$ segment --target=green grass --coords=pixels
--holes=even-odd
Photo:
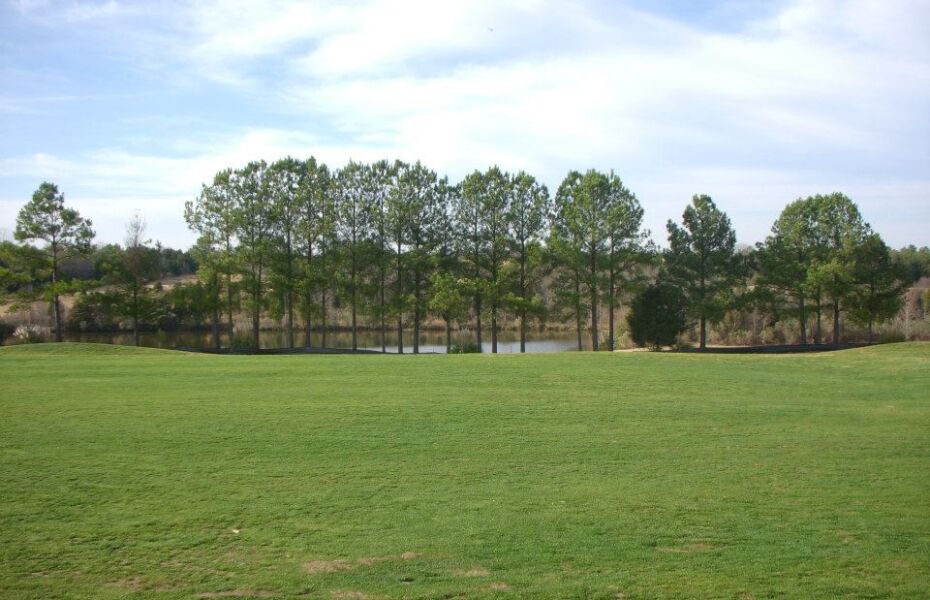
[[[389,598],[918,597],[930,594],[930,346],[914,343],[805,356],[754,356],[576,353],[518,356],[214,356],[77,344],[0,347],[0,598],[159,598],[234,597]]]

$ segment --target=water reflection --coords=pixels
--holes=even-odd
[[[140,336],[140,346],[171,349],[180,348],[213,348],[213,340],[211,332],[142,332]],[[560,332],[536,332],[529,333],[526,350],[531,353],[554,352],[577,350],[577,339],[574,333]],[[65,341],[103,343],[133,345],[132,333],[92,333],[70,332],[65,334]],[[446,353],[445,334],[441,332],[422,332],[420,338],[420,353]],[[281,348],[288,346],[284,330],[262,330],[260,334],[260,345],[262,349]],[[498,353],[520,353],[519,333],[510,331],[503,331],[498,334]],[[381,340],[378,332],[360,331],[357,336],[359,349],[381,350]],[[325,346],[331,348],[351,348],[351,332],[327,332]],[[475,334],[469,331],[453,332],[453,343],[472,342]],[[397,334],[388,333],[385,340],[387,353],[397,353]],[[412,353],[412,331],[404,333],[404,353]],[[323,333],[314,331],[311,337],[312,346],[317,347],[323,346]],[[484,353],[491,353],[491,344],[487,332],[482,343]],[[305,346],[303,332],[295,332],[295,346]],[[224,333],[221,337],[221,345],[228,346],[230,337]],[[590,349],[590,340],[586,340],[585,349]]]

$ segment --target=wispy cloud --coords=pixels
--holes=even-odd
[[[692,192],[712,193],[729,211],[749,242],[760,238],[783,205],[798,195],[844,189],[862,204],[928,216],[915,207],[930,191],[930,6],[921,1],[795,0],[769,5],[764,12],[745,9],[715,12],[731,20],[724,27],[706,28],[697,20],[671,13],[655,14],[648,4],[630,5],[589,0],[568,3],[528,0],[504,4],[487,0],[313,2],[216,1],[153,7],[111,2],[54,4],[20,1],[18,10],[55,31],[80,18],[83,43],[111,44],[123,57],[109,77],[118,77],[125,62],[142,68],[146,92],[172,98],[164,110],[156,102],[115,115],[131,129],[73,151],[42,147],[43,161],[33,151],[16,152],[17,143],[1,146],[0,183],[43,177],[63,177],[81,195],[173,198],[177,207],[218,169],[258,158],[316,154],[338,166],[350,158],[365,160],[388,156],[422,160],[454,177],[492,163],[534,171],[553,188],[569,168],[615,168],[639,194],[658,238],[666,218],[676,217]],[[141,151],[126,140],[158,137],[161,125],[205,108],[214,107],[218,116],[189,119],[195,129],[157,144],[158,151]],[[894,219],[886,210],[878,219],[892,243],[930,242],[911,218]],[[0,111],[22,113],[21,90],[7,89]],[[13,220],[4,207],[0,224]],[[73,113],[73,119],[103,118]]]

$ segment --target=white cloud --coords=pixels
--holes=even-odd
[[[454,178],[492,163],[536,173],[553,188],[570,168],[616,169],[642,198],[654,233],[661,239],[664,220],[677,217],[693,192],[710,193],[730,211],[746,242],[761,238],[782,206],[797,196],[840,189],[854,197],[877,226],[885,218],[889,240],[930,241],[909,222],[895,221],[881,211],[881,199],[905,212],[930,194],[930,115],[930,6],[921,1],[801,0],[786,2],[766,16],[714,32],[611,3],[529,0],[504,4],[487,0],[314,2],[219,0],[164,10],[154,28],[131,31],[142,43],[129,47],[175,80],[231,84],[218,89],[274,115],[274,126],[243,125],[220,138],[191,136],[169,142],[165,155],[132,153],[116,143],[76,155],[0,159],[0,178],[52,172],[88,197],[155,198],[173,204],[181,230],[180,207],[218,169],[261,158],[314,154],[333,164],[395,156],[422,161]],[[126,8],[113,2],[83,6],[87,18],[100,18]]]

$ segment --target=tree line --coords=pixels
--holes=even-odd
[[[660,321],[675,335],[694,324],[701,348],[706,347],[708,326],[719,322],[727,311],[752,307],[774,320],[795,320],[800,326],[799,343],[823,342],[823,319],[832,319],[832,343],[841,342],[841,313],[868,327],[870,342],[874,325],[898,313],[905,284],[915,278],[864,220],[851,199],[839,193],[800,199],[785,207],[767,239],[753,247],[739,247],[730,220],[707,195],[695,195],[679,222],[667,222],[668,247],[661,251],[649,239],[640,202],[615,173],[569,171],[554,194],[528,172],[508,173],[497,167],[473,172],[455,184],[419,162],[352,162],[334,171],[315,159],[300,160],[289,157],[269,164],[261,160],[217,173],[185,207],[185,222],[199,237],[191,251],[200,279],[199,305],[209,316],[217,348],[221,329],[234,330],[234,315],[242,311],[250,317],[252,346],[257,347],[263,314],[282,321],[288,347],[309,346],[311,330],[327,331],[333,320],[328,311],[336,301],[345,307],[354,350],[363,322],[378,333],[383,351],[390,331],[396,332],[398,352],[405,352],[404,332],[412,328],[411,350],[418,354],[421,327],[432,316],[444,321],[448,347],[453,324],[468,324],[480,349],[486,330],[495,353],[503,318],[513,318],[520,330],[520,351],[525,351],[528,326],[550,319],[573,322],[580,350],[586,333],[593,349],[615,349],[620,325],[614,321],[622,301],[641,308],[628,322],[637,343],[657,345],[642,333]],[[90,222],[64,206],[63,196],[53,184],[43,183],[19,215],[15,235],[20,242],[41,242],[36,259],[52,283],[46,288],[60,338],[59,271],[64,259],[87,252],[93,235]],[[137,332],[138,307],[153,277],[142,220],[129,224],[125,249],[108,276],[123,290]]]
[[[556,271],[566,285],[555,285],[558,307],[571,313],[578,323],[579,341],[586,310],[597,325],[599,303],[606,302],[612,319],[621,292],[638,279],[649,258],[640,203],[614,173],[570,172],[553,198],[546,186],[525,172],[510,174],[496,167],[473,172],[456,185],[420,163],[378,161],[372,164],[352,162],[334,172],[312,158],[306,161],[287,158],[270,164],[255,161],[240,169],[221,171],[185,209],[187,224],[200,235],[197,247],[201,268],[231,328],[233,319],[235,282],[239,281],[245,308],[251,315],[253,339],[257,345],[261,315],[265,309],[283,317],[288,346],[294,347],[298,318],[303,325],[305,345],[315,325],[326,331],[328,300],[338,295],[348,307],[353,349],[357,349],[358,316],[363,314],[375,324],[384,350],[389,328],[395,328],[399,353],[405,352],[404,330],[412,328],[411,351],[418,353],[421,326],[429,314],[440,317],[446,324],[448,346],[452,323],[472,319],[476,345],[489,328],[491,351],[496,353],[502,310],[515,314],[519,322],[521,351],[525,351],[527,326],[545,310],[539,293],[542,280]],[[598,326],[591,329],[593,346],[598,347]],[[608,345],[613,348],[614,336],[608,333]]]

